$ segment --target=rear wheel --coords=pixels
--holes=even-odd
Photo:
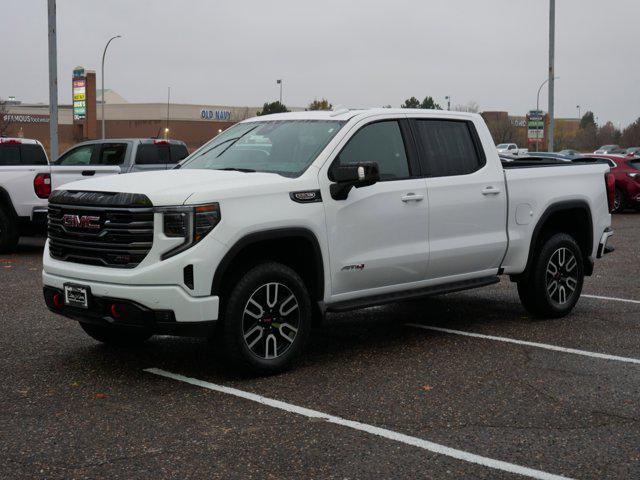
[[[224,316],[222,328],[222,338],[228,359],[232,365],[240,370],[263,374],[280,372],[290,367],[303,350],[310,332],[312,321],[311,301],[305,283],[294,270],[280,263],[270,262],[254,267],[245,274],[231,290]]]
[[[19,234],[17,226],[13,217],[3,209],[0,206],[0,253],[8,253],[13,251],[17,245],[19,240]]]
[[[140,344],[146,341],[152,336],[151,332],[137,328],[128,327],[109,327],[80,322],[80,325],[87,335],[98,341],[106,344],[122,346],[132,346]]]
[[[574,238],[566,234],[562,233],[554,235],[545,241],[537,251],[529,272],[517,283],[519,296],[523,305],[528,311],[536,316],[548,318],[558,318],[566,315],[571,312],[580,297],[584,278],[584,270],[582,253]]]

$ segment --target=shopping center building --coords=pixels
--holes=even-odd
[[[243,107],[219,105],[203,105],[152,103],[128,103],[114,92],[107,90],[105,96],[105,138],[168,137],[185,141],[190,152],[233,124],[256,115],[262,107]],[[43,143],[48,152],[49,140],[49,106],[45,104],[28,104],[14,101],[6,105],[2,120],[8,124],[5,135],[36,139]],[[72,104],[60,105],[58,111],[59,152],[61,153],[74,144],[84,140],[101,137],[101,92],[97,91],[97,109],[95,113],[95,125],[84,134],[74,127],[74,113]]]

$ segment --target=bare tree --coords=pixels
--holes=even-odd
[[[517,129],[507,117],[494,120],[487,120],[487,125],[496,144],[503,143],[517,143],[518,138]]]
[[[474,113],[478,113],[479,111],[479,106],[477,102],[473,101],[469,101],[464,105],[459,104],[455,106],[454,106],[453,110],[456,111]]]
[[[6,136],[6,135],[11,123],[8,116],[7,102],[3,100],[0,100],[0,137]]]

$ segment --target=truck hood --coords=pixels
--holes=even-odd
[[[185,203],[189,197],[197,193],[200,198],[211,194],[210,201],[216,201],[233,195],[253,193],[265,186],[272,186],[280,190],[287,188],[281,185],[291,183],[293,179],[272,173],[249,173],[229,171],[198,169],[179,169],[114,175],[68,183],[59,188],[60,190],[106,192],[138,193],[146,195],[155,206],[181,205]]]

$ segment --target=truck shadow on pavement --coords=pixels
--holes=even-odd
[[[470,329],[472,325],[487,324],[521,323],[531,321],[515,299],[505,301],[503,294],[500,300],[490,297],[484,298],[461,294],[443,296],[336,314],[329,314],[323,324],[314,328],[305,352],[299,362],[298,368],[331,369],[374,355],[393,355],[416,340],[416,329],[407,328],[406,323],[423,323],[455,329]],[[224,381],[249,378],[245,375],[228,367],[217,342],[213,340],[156,336],[144,345],[133,348],[107,346],[94,343],[80,348],[78,352],[80,369],[89,365],[107,375],[128,372],[141,372],[144,368],[156,367],[196,377]],[[436,338],[440,333],[421,331],[420,340],[428,349],[430,337]]]

